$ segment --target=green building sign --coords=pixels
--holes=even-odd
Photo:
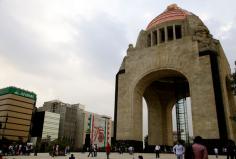
[[[5,87],[7,88],[0,89],[0,96],[8,94],[12,94],[28,98],[36,101],[37,97],[35,93],[31,92],[18,88],[10,86],[11,87]]]

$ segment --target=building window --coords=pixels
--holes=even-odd
[[[157,31],[156,30],[152,32],[152,39],[153,45],[157,45]]]
[[[150,47],[151,45],[151,34],[148,34],[147,41],[147,46]]]
[[[168,26],[167,29],[168,41],[170,41],[174,39],[173,28],[173,26]]]
[[[53,111],[55,114],[56,110],[56,103],[53,103],[52,109],[52,113]]]
[[[160,43],[161,43],[165,42],[165,32],[164,28],[160,28],[162,29],[159,29],[159,35]]]
[[[175,33],[176,39],[178,39],[182,38],[182,30],[181,25],[175,25]]]

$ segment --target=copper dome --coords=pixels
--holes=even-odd
[[[146,29],[147,30],[148,30],[154,27],[159,24],[163,23],[164,22],[175,20],[181,20],[185,19],[187,15],[192,15],[192,13],[182,9],[175,4],[170,4],[172,5],[169,5],[165,11],[151,21],[148,25]]]

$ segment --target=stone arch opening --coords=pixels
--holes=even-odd
[[[175,4],[168,6],[166,10],[151,21],[145,30],[140,31],[135,48],[131,43],[127,50],[127,54],[124,58],[120,68],[116,76],[115,101],[114,126],[114,134],[116,141],[123,142],[141,149],[143,140],[142,129],[142,97],[148,98],[149,112],[152,108],[156,111],[151,105],[166,105],[162,113],[158,115],[160,119],[166,119],[161,122],[171,123],[171,113],[166,113],[175,102],[176,104],[175,90],[181,90],[181,88],[173,90],[163,89],[159,88],[164,86],[163,82],[171,83],[172,80],[183,82],[177,86],[188,85],[188,90],[184,93],[186,97],[191,95],[192,123],[193,137],[200,136],[204,138],[209,147],[213,145],[222,145],[222,141],[227,141],[228,139],[235,140],[236,132],[236,124],[232,120],[232,114],[235,114],[235,98],[225,86],[224,77],[230,74],[230,70],[229,65],[222,47],[219,41],[213,38],[208,29],[198,17],[190,12],[182,9]],[[157,139],[149,137],[149,142],[171,145],[173,140],[171,135],[172,127],[167,124],[162,124],[165,125],[159,134],[166,134]],[[174,26],[173,29],[174,40],[168,42],[167,26]],[[161,96],[153,89],[158,86],[158,92],[163,92]],[[177,94],[180,99],[184,96],[181,92]],[[155,121],[149,121],[150,125],[159,123]],[[150,131],[149,135],[155,135],[155,131]],[[168,30],[172,35],[172,29]],[[168,83],[167,88],[172,87]],[[154,93],[150,96],[145,95]],[[171,34],[170,39],[173,39]],[[158,104],[151,104],[156,102]],[[160,117],[161,115],[166,117]]]
[[[133,99],[133,106],[135,127],[134,128],[137,133],[139,125],[137,124],[141,124],[141,130],[143,129],[142,125],[143,111],[142,113],[143,107],[143,103],[142,99],[144,98],[146,102],[147,106],[148,118],[148,145],[154,145],[158,144],[163,145],[172,145],[174,140],[173,135],[172,110],[174,105],[179,101],[187,98],[185,97],[190,97],[189,84],[187,78],[181,73],[175,70],[167,69],[162,70],[154,71],[148,74],[143,76],[137,83],[134,90]],[[181,132],[180,135],[181,138]]]

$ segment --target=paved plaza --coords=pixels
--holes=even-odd
[[[126,153],[125,153],[121,155],[117,153],[111,153],[110,158],[111,159],[138,159],[138,155],[143,155],[144,159],[155,159],[155,154],[153,153],[144,153],[146,154],[138,153],[133,154],[135,155],[130,155]],[[48,155],[50,154],[47,153],[39,153],[38,156],[4,156],[3,159],[51,159],[54,158]],[[106,159],[106,154],[101,152],[102,153],[98,153],[98,156],[93,158],[94,157],[87,157],[88,153],[73,153],[76,159]],[[172,154],[161,154],[160,157],[160,159],[176,159],[176,157]],[[53,157],[56,159],[69,159],[70,154],[66,156],[61,156]],[[218,159],[226,159],[226,156],[219,156]],[[217,157],[213,156],[209,156],[209,159],[214,159]]]

